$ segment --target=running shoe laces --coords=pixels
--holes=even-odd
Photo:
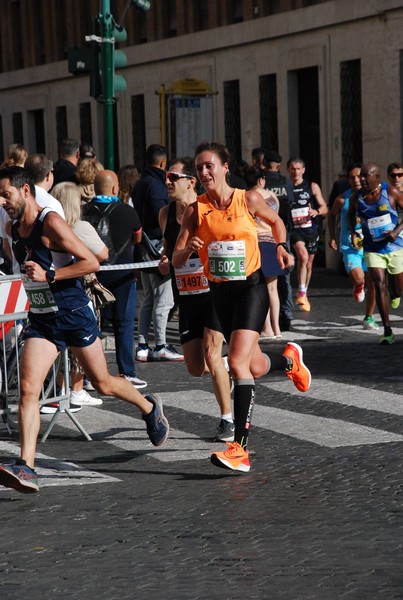
[[[243,472],[249,472],[250,468],[249,451],[236,442],[233,443],[227,442],[228,449],[223,452],[214,452],[211,456],[211,461],[214,465],[222,468],[226,468]]]

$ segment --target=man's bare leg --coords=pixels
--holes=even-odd
[[[25,341],[20,364],[21,381],[20,388],[19,423],[21,446],[21,458],[24,459],[29,467],[33,468],[34,464],[37,438],[39,433],[40,423],[39,398],[41,391],[42,385],[48,372],[56,358],[58,351],[55,345],[51,342],[45,339],[39,338],[30,338]]]
[[[144,397],[140,393],[130,382],[123,377],[113,376],[109,373],[100,338],[97,338],[95,342],[89,346],[83,347],[71,347],[71,351],[76,355],[86,374],[95,388],[100,394],[104,395],[117,397],[125,401],[138,407],[144,415],[148,414],[153,411],[154,405]]]

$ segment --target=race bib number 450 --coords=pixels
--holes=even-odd
[[[209,292],[209,287],[207,278],[204,274],[203,270],[203,266],[199,258],[189,258],[181,268],[175,268],[175,281],[180,295],[191,295]]]
[[[212,276],[217,279],[227,280],[242,280],[246,279],[246,245],[244,240],[236,240],[232,241],[218,241],[210,242],[208,247],[209,269]]]
[[[22,281],[28,298],[30,303],[30,312],[42,314],[45,313],[50,313],[58,311],[58,307],[54,299],[53,295],[47,282],[34,282],[24,275],[22,275]]]

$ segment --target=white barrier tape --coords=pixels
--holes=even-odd
[[[135,269],[149,268],[158,266],[160,262],[159,260],[150,261],[133,263],[111,265],[100,265],[100,271],[122,270]]]

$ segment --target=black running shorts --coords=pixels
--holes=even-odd
[[[246,280],[222,282],[220,283],[210,282],[210,286],[212,293],[215,307],[221,324],[225,339],[229,342],[232,331],[243,329],[255,331],[259,333],[262,331],[269,307],[269,299],[267,287],[263,272],[260,269],[249,276]]]

